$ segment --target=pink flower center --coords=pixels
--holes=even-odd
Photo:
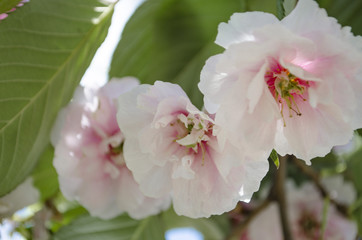
[[[104,138],[101,144],[104,148],[104,154],[106,161],[114,166],[114,167],[119,169],[123,167],[125,164],[123,156],[123,150],[124,138],[121,132],[119,130],[111,136],[109,137]]]
[[[299,78],[289,72],[289,70],[283,67],[277,62],[274,60],[269,69],[265,75],[265,79],[270,91],[278,103],[280,107],[281,114],[284,122],[284,126],[286,126],[283,112],[285,104],[288,108],[289,112],[289,117],[293,117],[293,113],[300,117],[302,114],[298,107],[298,102],[307,100],[303,96],[305,92],[309,86],[309,82]]]
[[[181,146],[185,147],[195,154],[199,152],[200,148],[202,152],[202,165],[204,165],[204,162],[207,142],[210,140],[210,136],[212,135],[212,131],[214,124],[207,119],[201,118],[203,117],[198,115],[192,114],[188,114],[187,116],[184,114],[179,114],[176,121],[171,124],[171,126],[175,127],[177,133],[176,137],[174,141]]]
[[[111,157],[114,156],[116,156],[122,153],[123,147],[124,142],[122,142],[117,146],[113,146],[110,144],[108,144],[108,150],[107,155]]]
[[[303,212],[299,220],[298,221],[299,231],[298,235],[307,237],[309,239],[319,239],[320,231],[321,224],[313,213],[306,211],[307,212]]]

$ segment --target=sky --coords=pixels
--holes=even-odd
[[[89,67],[83,77],[81,81],[81,85],[84,86],[95,87],[104,85],[108,79],[108,72],[112,57],[114,51],[121,36],[121,33],[127,21],[136,9],[144,0],[120,0],[115,7],[114,14],[112,18],[112,23],[109,29],[108,34],[105,40],[96,53]]]

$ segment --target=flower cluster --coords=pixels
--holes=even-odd
[[[112,81],[99,90],[91,92],[86,89],[79,89],[70,105],[63,111],[63,127],[55,127],[58,136],[54,142],[56,149],[54,163],[59,175],[61,189],[67,198],[79,200],[93,215],[109,218],[125,211],[134,217],[140,218],[157,212],[167,207],[171,196],[176,213],[196,218],[219,214],[233,209],[238,201],[249,201],[268,170],[268,157],[273,148],[281,155],[293,154],[309,163],[312,158],[326,155],[333,146],[346,143],[352,138],[353,130],[362,126],[362,99],[358,98],[358,93],[362,91],[362,39],[352,35],[348,27],[343,28],[312,0],[300,0],[295,8],[288,16],[281,20],[270,14],[258,12],[235,13],[228,23],[220,24],[216,42],[226,49],[223,53],[209,58],[201,73],[201,80],[198,86],[204,95],[204,104],[207,111],[197,109],[178,85],[159,81],[152,85],[137,85],[135,80],[127,79],[120,82]]]

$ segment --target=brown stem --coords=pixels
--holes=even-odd
[[[266,200],[254,209],[253,210],[250,214],[248,218],[237,226],[233,230],[226,238],[226,240],[240,239],[240,238],[242,234],[253,219],[267,207],[268,207],[270,203],[269,199],[266,199]]]
[[[285,157],[280,157],[280,166],[277,172],[276,177],[274,188],[274,197],[277,202],[278,202],[280,217],[282,225],[284,240],[291,240],[293,239],[290,228],[287,211],[288,211],[287,206],[286,200],[285,185],[286,172],[288,156],[283,156]]]
[[[335,205],[339,212],[345,216],[348,216],[348,208],[344,205],[337,202],[330,197],[328,192],[321,183],[319,174],[312,168],[308,166],[303,162],[305,161],[300,160],[293,156],[292,159],[294,164],[307,176],[312,180],[320,192],[323,198],[327,198],[330,199],[330,202]]]

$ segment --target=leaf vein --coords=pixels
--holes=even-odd
[[[4,102],[17,101],[28,101],[32,98],[20,97],[15,97],[13,98],[8,98],[0,99],[0,102]]]

